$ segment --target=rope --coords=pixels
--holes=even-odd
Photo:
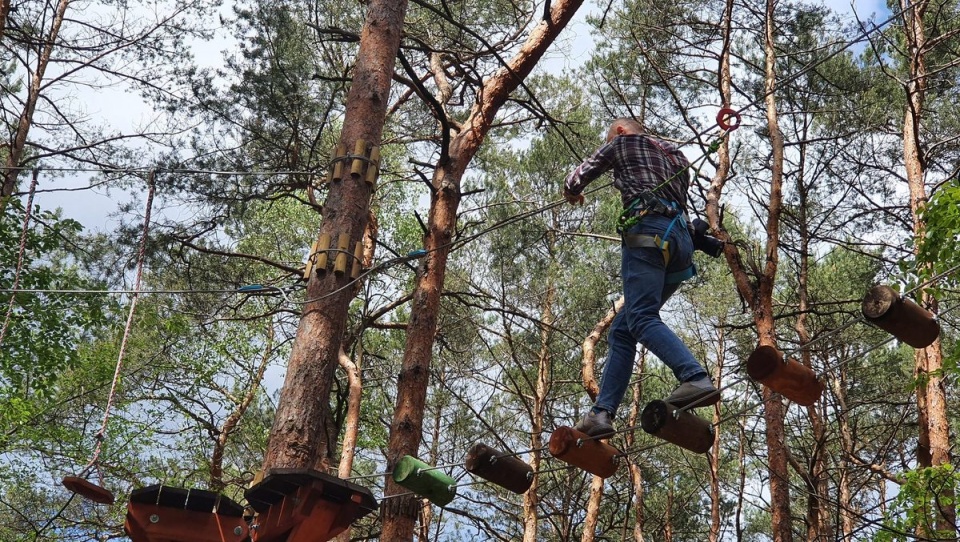
[[[101,426],[95,437],[97,442],[91,460],[83,471],[86,473],[97,464],[106,435],[106,431],[120,376],[127,343],[131,329],[141,283],[146,251],[152,207],[155,190],[155,172],[151,172],[148,179],[149,188],[147,196],[142,237],[139,245],[136,276],[127,319],[122,338],[114,374],[107,400]],[[99,473],[101,478],[102,485],[102,473]]]
[[[24,262],[24,258],[31,216],[31,210],[38,182],[39,170],[34,169],[27,202],[25,208],[25,215],[20,240],[17,264],[13,284],[13,289],[14,293],[11,294],[4,321],[0,330],[0,345],[2,345],[11,319],[14,307],[16,296],[15,292],[18,288]]]

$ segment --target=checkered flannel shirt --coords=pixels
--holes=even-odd
[[[621,192],[624,209],[645,190],[651,190],[662,184],[654,194],[665,200],[674,202],[686,211],[689,182],[689,162],[680,150],[672,144],[646,135],[631,135],[618,136],[600,147],[571,173],[567,176],[564,186],[567,193],[575,195],[580,194],[588,184],[607,171],[613,168],[614,186]]]

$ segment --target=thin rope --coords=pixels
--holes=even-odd
[[[84,471],[86,472],[97,464],[106,435],[106,431],[114,400],[117,386],[119,381],[127,343],[132,325],[141,284],[151,217],[152,206],[155,190],[155,172],[151,172],[148,179],[149,190],[147,196],[143,231],[138,252],[137,270],[126,323],[122,338],[115,370],[108,397],[101,426],[95,437],[97,442],[91,459]],[[102,473],[99,474],[102,480]]]
[[[32,207],[39,176],[39,169],[34,169],[24,216],[23,228],[21,233],[17,264],[13,284],[13,292],[17,290],[21,276],[23,265]],[[11,320],[16,297],[16,293],[11,293],[9,302],[3,324],[0,330],[0,345],[2,345]]]

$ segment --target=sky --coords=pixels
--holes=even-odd
[[[110,217],[119,204],[130,199],[130,194],[119,191],[108,192],[101,189],[75,191],[89,185],[90,174],[83,173],[55,179],[41,174],[39,189],[46,190],[53,188],[70,191],[38,193],[35,202],[45,208],[61,207],[67,216],[77,219],[90,231],[108,231],[116,225],[116,219]],[[138,94],[118,88],[109,88],[82,92],[79,98],[92,118],[98,118],[108,125],[127,132],[153,119],[155,114]],[[576,18],[557,44],[549,51],[544,65],[552,72],[574,69],[585,60],[593,43],[587,25],[583,22],[585,14],[598,11],[596,7],[586,6]],[[885,3],[877,0],[828,0],[823,4],[842,14],[851,15],[855,12],[862,19],[868,19],[875,14],[878,23],[886,18],[888,13]],[[212,43],[194,43],[193,52],[198,64],[203,67],[216,68],[222,64],[223,52],[234,42],[221,27],[218,38]],[[228,16],[232,2],[226,1],[220,12]],[[220,17],[210,22],[219,26]],[[25,180],[24,189],[29,184]]]

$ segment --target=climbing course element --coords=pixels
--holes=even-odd
[[[349,168],[349,174],[354,180],[362,178],[368,185],[373,186],[379,174],[380,154],[380,148],[376,146],[368,146],[366,141],[359,139],[355,141],[353,154],[347,154],[345,145],[339,144],[334,148],[328,168],[326,182],[340,182],[344,177],[345,163]]]
[[[679,409],[673,405],[661,400],[655,400],[648,403],[641,414],[641,426],[645,432],[696,453],[706,453],[712,447],[715,435],[713,425],[708,421],[693,414],[687,410]]]
[[[456,494],[455,480],[440,470],[429,465],[411,456],[405,455],[396,465],[393,470],[392,475],[395,482],[405,488],[423,497],[440,506],[444,506],[453,500]]]
[[[131,296],[128,314],[119,349],[118,357],[100,428],[95,436],[96,444],[91,458],[84,470],[77,476],[67,476],[62,481],[64,486],[75,493],[99,503],[112,504],[114,499],[113,494],[108,490],[102,487],[103,481],[103,474],[99,467],[99,459],[107,433],[108,424],[120,376],[128,340],[131,332],[135,310],[141,287],[147,242],[151,220],[152,206],[155,193],[155,172],[151,172],[148,179],[148,191],[145,210],[143,230],[139,246],[133,296]],[[100,478],[99,486],[83,478],[93,470],[97,471]]]
[[[243,517],[243,507],[225,496],[211,491],[188,489],[159,485],[154,485],[132,491],[129,499],[124,530],[133,542],[240,542],[248,540],[248,527]]]
[[[864,297],[861,308],[864,316],[871,323],[893,335],[901,341],[915,348],[925,348],[936,340],[940,332],[940,327],[934,315],[911,300],[900,296],[893,288],[883,285],[878,285],[871,288]]]
[[[112,492],[81,477],[77,476],[67,476],[62,479],[62,484],[70,491],[94,502],[110,505],[115,502],[115,498]]]
[[[784,354],[772,346],[760,345],[754,351],[747,360],[747,371],[750,377],[798,404],[805,406],[809,406],[815,403],[820,397],[824,389],[823,384],[812,370],[794,359],[784,360]]]
[[[717,113],[716,120],[717,125],[724,131],[733,131],[739,128],[741,121],[741,114],[730,108],[723,108]],[[729,122],[732,118],[735,122],[731,123]]]
[[[270,469],[263,479],[245,492],[245,498],[256,513],[251,527],[253,542],[315,542],[329,540],[344,531],[354,522],[377,508],[378,504],[368,489],[311,469],[287,469]]]
[[[464,466],[468,472],[518,494],[523,494],[529,489],[533,481],[533,470],[531,466],[514,456],[503,453],[482,443],[477,443],[468,451]]]
[[[613,475],[618,467],[617,457],[620,452],[610,445],[595,439],[570,427],[563,426],[557,428],[550,437],[549,446],[549,451],[551,455],[565,462],[602,478],[607,478]]]

